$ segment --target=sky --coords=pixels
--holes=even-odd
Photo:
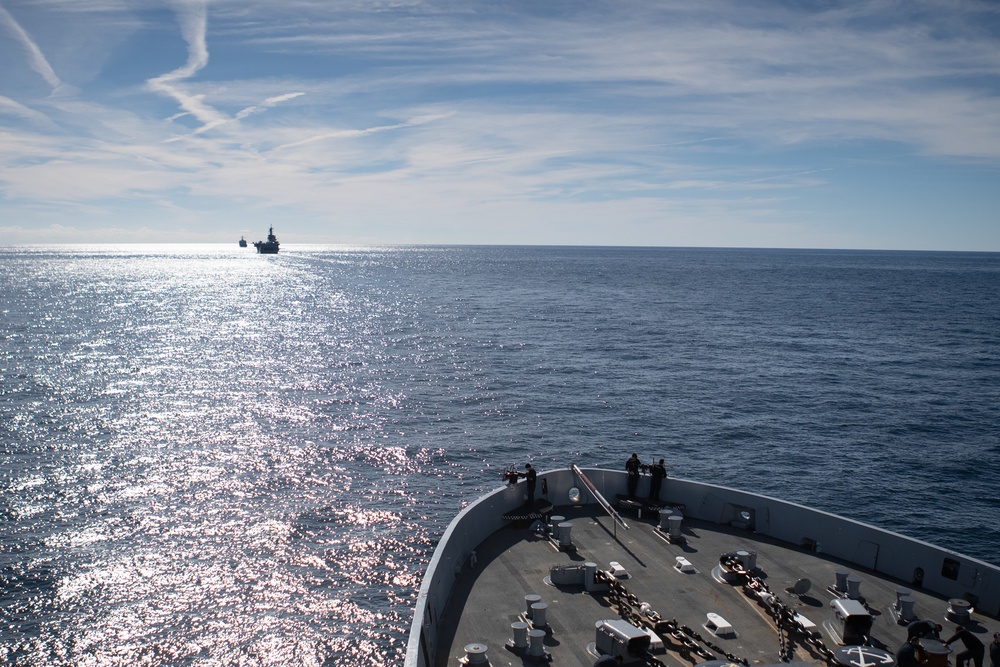
[[[7,243],[232,243],[263,238],[271,225],[283,244],[486,244],[754,247],[1000,251],[1000,2],[971,0],[753,1],[711,0],[0,0],[0,236]]]

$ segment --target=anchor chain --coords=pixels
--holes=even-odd
[[[829,664],[833,664],[835,660],[834,652],[829,649],[823,641],[795,618],[796,613],[776,595],[772,593],[764,580],[759,576],[747,570],[737,558],[725,557],[719,562],[747,579],[744,585],[744,592],[764,602],[767,611],[774,621],[778,631],[779,643],[779,657],[782,662],[792,662],[795,646],[795,639],[799,638],[817,655]]]
[[[598,571],[596,577],[599,582],[607,584],[609,588],[607,599],[617,610],[620,617],[627,622],[638,628],[648,627],[662,639],[668,638],[681,646],[681,650],[694,654],[705,660],[716,660],[719,654],[731,662],[749,665],[749,661],[738,657],[711,642],[689,627],[678,623],[675,618],[667,621],[647,603],[641,602],[637,596],[629,591],[618,579],[603,571]],[[644,657],[646,664],[653,666],[666,665],[648,652]]]

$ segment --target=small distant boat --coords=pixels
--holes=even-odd
[[[279,250],[279,243],[276,237],[273,233],[273,226],[269,228],[269,233],[266,241],[257,241],[253,244],[259,254],[277,254]]]
[[[243,248],[247,248],[248,244],[244,237],[241,236],[241,238],[239,242],[239,247]]]

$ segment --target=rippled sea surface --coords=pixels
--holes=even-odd
[[[262,256],[230,246],[19,247],[0,250],[0,661],[16,665],[400,665],[419,578],[436,540],[459,507],[499,483],[503,466],[531,461],[543,469],[578,463],[619,468],[633,450],[643,459],[666,457],[671,474],[755,490],[860,519],[1000,564],[1000,254],[661,249],[287,246],[278,256]]]

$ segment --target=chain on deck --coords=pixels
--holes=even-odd
[[[598,571],[596,580],[609,586],[607,598],[623,620],[640,629],[651,629],[664,643],[664,647],[673,649],[686,656],[697,656],[705,661],[716,660],[721,656],[734,663],[750,665],[747,659],[736,656],[710,641],[688,626],[678,623],[676,619],[666,620],[647,603],[642,601],[634,594],[628,591],[624,584],[608,572]],[[797,642],[805,646],[814,657],[824,660],[827,664],[834,664],[834,654],[817,635],[811,632],[796,620],[794,611],[777,596],[771,592],[761,576],[746,569],[738,559],[726,556],[720,560],[721,565],[745,578],[743,589],[745,594],[763,602],[777,629],[779,641],[779,658],[781,662],[791,662]],[[666,667],[664,663],[648,652],[644,657],[647,664]]]

